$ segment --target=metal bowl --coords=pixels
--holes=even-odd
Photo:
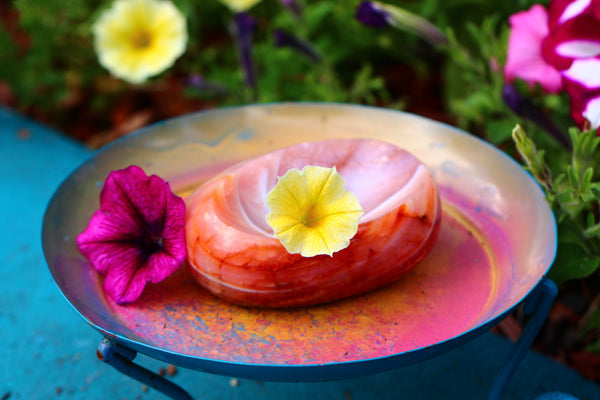
[[[556,226],[554,217],[535,181],[513,160],[494,147],[456,128],[407,113],[354,105],[315,103],[286,103],[218,109],[189,115],[147,127],[98,151],[63,182],[48,205],[43,224],[43,248],[51,274],[64,297],[91,326],[125,346],[158,359],[187,368],[232,376],[278,381],[309,381],[342,378],[368,374],[413,363],[453,348],[490,329],[515,308],[544,277],[556,253]],[[349,137],[363,137],[391,142],[413,153],[430,168],[440,191],[444,210],[441,235],[431,253],[409,275],[379,290],[326,305],[286,310],[268,310],[239,307],[213,297],[198,285],[184,268],[159,284],[148,286],[137,303],[119,307],[104,296],[102,279],[79,252],[75,240],[99,205],[99,192],[108,172],[134,164],[169,181],[173,190],[184,197],[205,180],[234,163],[303,141]]]

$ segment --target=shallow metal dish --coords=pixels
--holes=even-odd
[[[491,145],[452,127],[407,113],[354,105],[307,103],[284,103],[212,110],[170,120],[139,131],[100,150],[76,170],[62,183],[49,203],[43,223],[43,247],[48,266],[57,285],[69,303],[92,327],[131,349],[182,367],[226,375],[276,381],[305,381],[344,378],[368,374],[413,363],[455,347],[488,330],[513,310],[544,277],[556,253],[556,224],[540,188],[518,164]],[[101,278],[78,251],[75,240],[99,205],[99,191],[109,171],[136,164],[170,182],[172,189],[184,197],[204,180],[232,164],[289,145],[305,141],[344,137],[363,137],[389,141],[412,152],[431,169],[440,190],[444,206],[443,229],[432,253],[406,277],[380,290],[327,305],[290,310],[266,310],[237,307],[213,297],[195,283],[184,268],[160,284],[148,286],[138,302],[122,308],[105,299]]]

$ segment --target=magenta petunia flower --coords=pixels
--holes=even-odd
[[[570,112],[573,119],[580,129],[596,129],[600,135],[600,88],[591,90],[585,86],[581,85],[576,82],[565,79],[565,86],[570,98]]]
[[[548,13],[543,6],[536,4],[529,9],[512,15],[509,20],[511,28],[508,44],[507,59],[504,71],[506,82],[512,82],[517,78],[522,79],[531,87],[538,83],[546,92],[557,93],[562,89],[562,79],[560,73],[542,57],[542,41],[549,35],[548,20]]]
[[[100,209],[93,214],[88,226],[77,238],[78,247],[100,274],[105,275],[104,288],[107,294],[118,303],[134,302],[141,294],[147,282],[158,283],[177,270],[186,258],[186,249],[184,231],[185,205],[183,200],[172,193],[168,183],[154,175],[148,177],[139,166],[131,166],[122,170],[114,171],[109,174],[100,194]]]
[[[561,73],[564,86],[570,98],[571,115],[579,127],[583,129],[593,128],[597,130],[600,126],[600,119],[598,107],[598,99],[600,95],[600,0],[554,0],[548,5],[549,33],[542,43],[542,54],[545,60]]]
[[[596,93],[596,97],[590,97],[585,104],[584,108],[581,112],[583,116],[590,125],[590,127],[598,130],[598,133],[600,133],[600,93]]]
[[[600,0],[573,0],[569,1],[561,0],[551,2],[548,9],[549,17],[549,35],[543,40],[542,49],[544,59],[560,71],[569,69],[574,61],[592,58],[600,56]]]

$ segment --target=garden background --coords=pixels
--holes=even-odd
[[[563,90],[548,90],[543,84],[508,76],[505,71],[511,29],[510,16],[530,9],[536,4],[548,6],[549,1],[433,0],[390,0],[391,9],[378,3],[343,0],[264,0],[260,1],[176,0],[172,3],[185,19],[186,40],[183,52],[161,71],[137,83],[122,77],[99,62],[101,55],[93,27],[114,3],[97,0],[11,0],[0,3],[0,103],[97,149],[137,129],[157,121],[197,111],[226,106],[265,102],[302,101],[357,103],[407,111],[457,126],[499,147],[527,167],[546,192],[559,224],[559,254],[550,276],[560,284],[560,293],[544,329],[534,345],[536,349],[569,365],[587,377],[600,382],[600,283],[597,276],[600,263],[600,192],[598,140],[595,130],[581,124],[572,116],[573,94]],[[519,310],[496,328],[499,333],[516,339],[526,319]],[[365,3],[381,14],[382,20],[365,18]],[[512,132],[518,123],[524,131]],[[587,1],[599,9],[598,0]],[[27,130],[20,133],[26,140]],[[557,3],[578,3],[553,0]]]

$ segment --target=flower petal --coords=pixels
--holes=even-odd
[[[549,22],[550,29],[553,29],[557,26],[562,24],[571,19],[584,14],[589,10],[592,0],[552,0],[548,6]]]
[[[504,71],[506,81],[510,83],[517,78],[524,80],[531,87],[538,83],[547,92],[556,93],[562,89],[562,79],[558,71],[551,65],[546,62],[542,56],[541,47],[542,41],[548,34],[547,20],[548,20],[546,9],[540,5],[534,5],[529,10],[517,13],[510,17],[511,30],[508,43],[507,59]]]
[[[87,227],[77,238],[77,243],[82,254],[88,258],[95,269],[106,276],[104,287],[108,295],[119,303],[137,300],[147,281],[158,283],[178,269],[186,257],[184,225],[185,213],[185,204],[183,200],[172,193],[167,182],[154,175],[148,177],[142,169],[136,166],[131,166],[122,170],[112,171],[107,178],[100,195],[100,209],[94,213]]]
[[[598,89],[591,90],[580,84],[578,82],[565,79],[565,89],[569,95],[570,103],[570,113],[577,126],[582,130],[593,128],[598,128],[594,122],[598,120],[597,107],[597,99],[600,98],[600,88]]]
[[[550,31],[550,34],[542,41],[542,54],[545,60],[559,70],[567,70],[575,59],[593,57],[600,55],[600,29],[598,29],[599,20],[589,15],[585,15],[577,18],[570,19],[563,24]]]
[[[104,289],[109,296],[118,303],[121,304],[135,301],[141,294],[148,280],[148,270],[145,265],[144,254],[138,249],[134,247],[121,246],[122,251],[113,253],[113,257],[119,257],[119,263],[113,265],[107,274],[104,283]]]
[[[94,214],[90,220],[88,227],[78,236],[77,240],[78,248],[85,257],[89,259],[91,263],[98,272],[102,274],[108,273],[113,266],[118,263],[120,253],[123,252],[122,247],[131,247],[129,243],[139,237],[141,233],[131,231],[127,232],[127,228],[132,226],[123,223],[117,218],[112,218],[98,209]]]
[[[220,0],[221,2],[222,3],[229,7],[234,13],[242,12],[246,11],[253,7],[256,4],[262,0]]]
[[[326,254],[330,255],[348,246],[352,237],[356,234],[360,218],[363,212],[356,196],[344,188],[344,180],[337,172],[335,168],[329,168],[313,166],[305,166],[302,170],[292,169],[279,179],[278,184],[268,193],[266,201],[270,211],[266,218],[267,222],[272,228],[275,234],[290,254],[300,253],[303,257],[310,257],[320,254]]]
[[[590,124],[590,128],[595,129],[600,129],[600,93],[595,97],[590,99],[585,106],[582,112],[582,114],[585,118]]]
[[[357,8],[355,18],[360,22],[365,25],[372,27],[378,28],[382,28],[390,26],[390,17],[388,13],[379,7],[378,7],[377,3],[369,1],[362,1]]]
[[[187,31],[185,17],[170,1],[162,0],[117,0],[112,7],[103,12],[93,26],[94,44],[100,63],[114,75],[131,83],[142,83],[151,76],[158,74],[171,66],[177,58],[184,53],[187,42]]]
[[[575,60],[569,69],[563,72],[563,76],[567,79],[574,81],[589,89],[593,89],[600,88],[600,59],[596,58],[587,59]]]

